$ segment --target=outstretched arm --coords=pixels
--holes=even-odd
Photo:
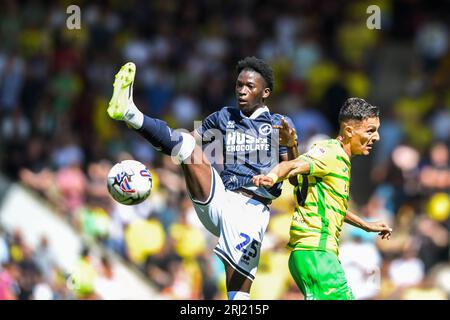
[[[310,164],[298,158],[293,160],[281,162],[272,169],[271,172],[266,175],[260,175],[254,176],[252,180],[255,185],[259,187],[260,186],[272,187],[275,183],[300,174],[305,174],[309,173],[310,169]]]
[[[386,223],[382,222],[367,222],[365,221],[357,215],[351,212],[352,211],[347,211],[345,219],[345,223],[346,222],[352,225],[368,232],[378,232],[382,239],[389,239],[392,233],[392,228],[389,227]]]

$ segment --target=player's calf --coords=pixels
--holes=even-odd
[[[167,155],[172,156],[175,161],[179,164],[189,158],[193,152],[196,144],[194,137],[187,133],[181,132],[177,132],[168,127],[166,122],[164,121],[146,116],[144,116],[144,120],[142,126],[137,131],[157,149]]]

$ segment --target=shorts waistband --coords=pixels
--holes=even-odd
[[[251,192],[243,188],[238,188],[240,189],[232,190],[232,191],[239,194],[243,195],[251,199],[257,200],[258,201],[267,206],[269,206],[272,202],[272,200],[258,195]]]

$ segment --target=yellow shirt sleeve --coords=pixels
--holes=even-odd
[[[321,178],[330,172],[330,165],[335,157],[334,152],[329,148],[318,145],[314,145],[309,151],[299,157],[310,164],[310,171],[309,175]]]

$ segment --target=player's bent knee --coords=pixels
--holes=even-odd
[[[181,142],[179,147],[174,149],[172,153],[172,157],[173,161],[177,164],[180,164],[184,162],[190,157],[194,150],[196,146],[196,142],[194,137],[191,135],[187,133],[181,132],[183,133],[180,133],[183,138]]]

